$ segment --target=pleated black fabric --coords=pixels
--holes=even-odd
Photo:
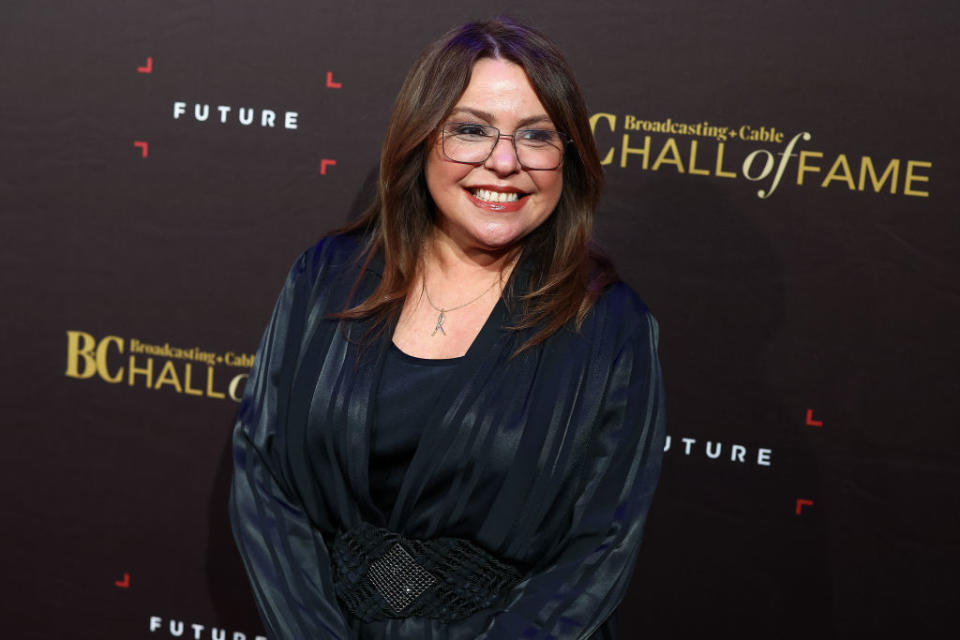
[[[502,300],[466,354],[446,375],[390,510],[382,509],[370,495],[370,444],[378,384],[390,338],[359,347],[367,326],[362,322],[341,323],[326,316],[343,308],[360,269],[356,260],[360,237],[330,237],[305,252],[292,268],[257,353],[234,431],[234,472],[230,508],[234,532],[265,625],[272,640],[334,638],[445,640],[537,638],[613,638],[611,615],[630,582],[646,516],[659,473],[664,439],[663,392],[656,350],[657,326],[640,299],[624,284],[611,285],[592,309],[579,333],[564,329],[535,349],[509,357],[529,334],[507,331],[512,316]],[[364,623],[343,612],[334,596],[329,549],[337,533],[365,523],[386,528],[410,539],[462,537],[523,571],[523,580],[504,595],[500,605],[452,623],[415,617]],[[379,263],[365,270],[358,296],[370,294],[381,276]]]

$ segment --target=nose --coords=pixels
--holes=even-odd
[[[519,163],[514,145],[513,138],[511,135],[500,134],[496,145],[484,164],[485,167],[501,176],[511,175],[519,170]]]

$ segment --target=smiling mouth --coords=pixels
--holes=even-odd
[[[519,192],[507,192],[497,191],[481,188],[467,189],[475,198],[484,202],[495,203],[505,203],[514,202],[527,195],[527,194]]]

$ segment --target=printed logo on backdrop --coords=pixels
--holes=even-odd
[[[266,636],[250,634],[238,631],[232,631],[214,626],[188,622],[171,618],[165,619],[159,616],[150,616],[148,622],[149,631],[153,637],[162,638],[189,638],[195,640],[267,640]]]
[[[721,464],[729,463],[763,467],[772,467],[773,448],[757,447],[739,443],[727,443],[720,441],[704,440],[700,441],[696,438],[688,437],[681,437],[675,444],[671,435],[666,435],[664,449],[665,455],[675,450],[675,455],[716,461]]]
[[[279,108],[274,105],[236,104],[224,99],[214,101],[202,96],[182,96],[173,100],[171,109],[172,119],[185,125],[222,127],[237,129],[247,128],[268,131],[300,132],[300,111],[287,107]],[[163,65],[159,61],[155,69],[153,56],[147,56],[145,64],[135,67],[136,73],[147,75],[162,73]],[[139,150],[142,159],[149,158],[151,141],[148,134],[141,139],[133,140],[133,146]],[[327,71],[325,87],[329,89],[341,89],[344,83],[334,80],[334,71]],[[336,166],[336,160],[331,158],[322,158],[320,166],[320,175],[326,175],[328,166]]]
[[[679,122],[672,119],[648,120],[635,116],[600,112],[592,115],[590,121],[604,165],[613,165],[625,170],[668,171],[693,177],[705,176],[749,181],[758,184],[757,198],[768,199],[782,187],[817,187],[827,189],[845,188],[850,191],[880,193],[899,196],[928,197],[932,162],[898,157],[882,158],[847,153],[829,154],[817,149],[813,134],[806,130],[789,134],[776,127],[741,124],[734,126],[719,125],[706,120],[698,122]]]
[[[173,101],[173,119],[199,123],[238,124],[244,126],[257,126],[261,128],[281,128],[287,130],[297,130],[299,114],[295,111],[282,111],[266,108],[260,108],[204,103],[190,103],[183,101]]]
[[[231,351],[221,353],[196,346],[186,347],[109,335],[98,338],[84,331],[68,330],[67,335],[65,376],[77,379],[91,380],[207,398],[240,402],[248,373],[254,361],[254,355]]]

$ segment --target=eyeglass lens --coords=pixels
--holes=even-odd
[[[501,136],[500,132],[496,127],[472,123],[448,123],[444,128],[442,137],[444,154],[452,161],[467,163],[482,163],[490,156]],[[524,129],[515,131],[512,137],[518,160],[523,167],[531,169],[555,169],[562,163],[564,142],[561,134],[555,131],[539,129]]]

